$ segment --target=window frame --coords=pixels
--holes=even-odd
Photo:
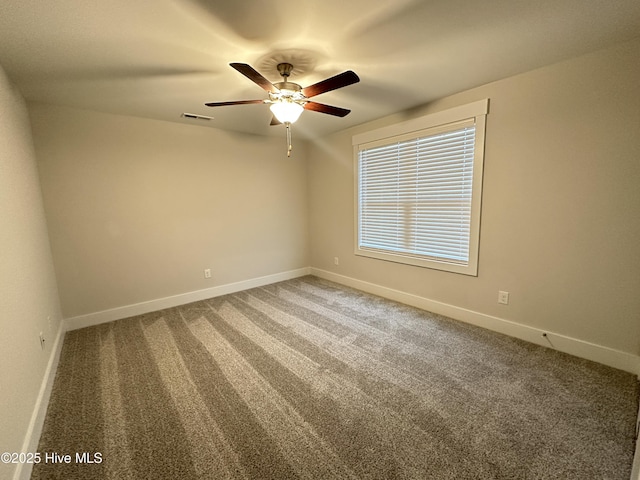
[[[478,276],[478,265],[484,155],[486,118],[489,106],[489,98],[478,101],[373,130],[354,135],[352,141],[354,156],[354,216],[355,220],[354,231],[354,254],[361,256],[473,276]],[[443,259],[423,258],[408,254],[363,248],[359,245],[360,233],[360,164],[359,151],[368,149],[430,135],[449,129],[454,130],[457,124],[471,121],[475,124],[475,135],[469,237],[469,252],[467,264]]]

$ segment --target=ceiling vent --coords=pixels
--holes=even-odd
[[[213,117],[189,113],[182,113],[182,117],[189,119],[196,120],[200,120],[209,121],[213,119]]]

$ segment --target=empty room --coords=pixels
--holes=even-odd
[[[0,479],[639,479],[640,262],[640,3],[636,0],[488,0],[275,1],[159,0],[155,2],[2,0],[0,18]]]

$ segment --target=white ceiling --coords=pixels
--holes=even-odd
[[[295,126],[297,134],[312,136],[325,134],[430,102],[438,98],[640,36],[640,0],[254,0],[0,0],[0,64],[27,99],[121,114],[175,121],[259,134],[282,134],[281,127],[268,127],[271,115],[266,104],[210,108],[204,102],[267,98],[264,91],[227,65],[231,62],[249,63],[272,82],[281,80],[274,66],[281,60],[295,64],[291,80],[305,86],[350,69],[358,74],[362,82],[313,98],[320,102],[353,110],[345,119],[306,111]],[[183,112],[215,116],[211,122],[182,119]]]

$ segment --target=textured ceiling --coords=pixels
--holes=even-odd
[[[320,102],[353,110],[345,119],[305,111],[295,127],[299,135],[318,136],[430,102],[437,98],[640,36],[640,0],[301,0],[297,2],[266,0],[165,0],[143,1],[119,0],[2,0],[0,19],[0,64],[28,100],[165,120],[260,134],[282,134],[281,127],[268,127],[271,115],[266,104],[210,108],[204,102],[267,98],[264,91],[227,65],[231,62],[249,63],[272,82],[281,80],[274,66],[281,60],[295,64],[291,80],[305,86],[349,69],[360,75],[361,83],[313,98]],[[215,116],[211,122],[182,119],[183,112]]]

